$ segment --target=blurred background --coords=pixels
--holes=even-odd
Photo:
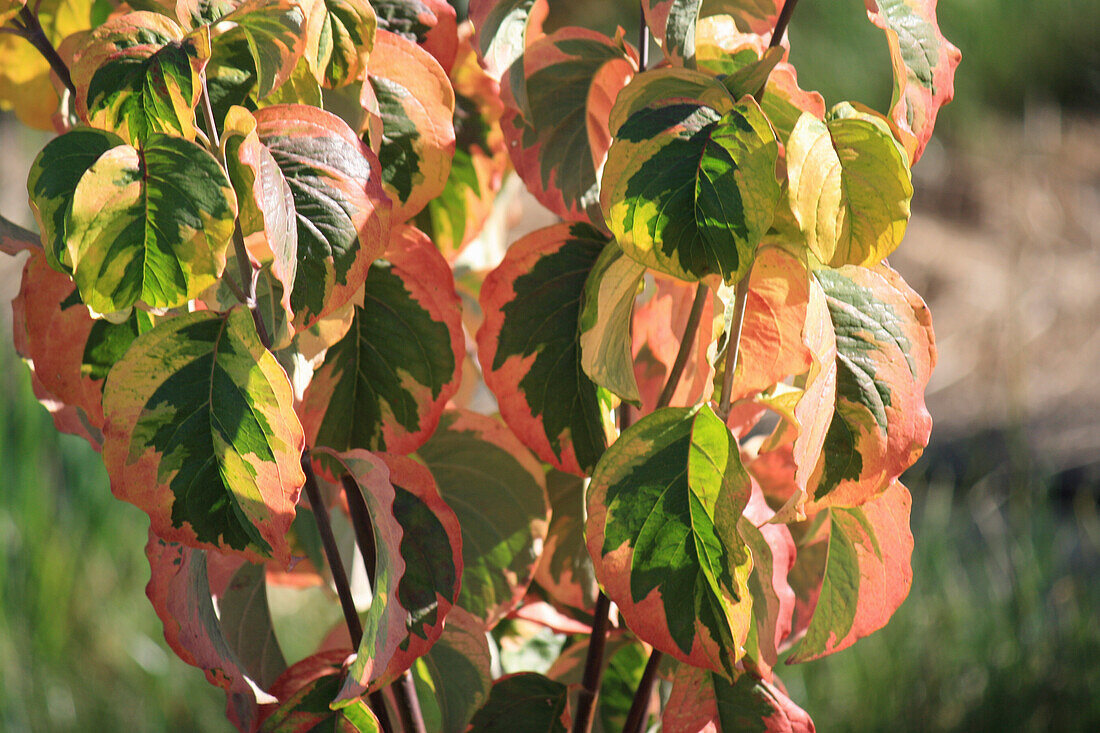
[[[792,698],[810,712],[821,731],[1100,731],[1100,328],[1100,4],[1094,0],[940,0],[939,17],[943,34],[964,52],[956,79],[956,101],[941,111],[936,136],[915,169],[914,215],[903,245],[890,260],[931,305],[941,357],[927,395],[935,425],[925,457],[904,477],[913,494],[914,582],[910,596],[886,629],[827,659],[779,670]],[[31,392],[28,375],[11,348],[9,301],[16,293],[23,260],[0,259],[0,730],[228,731],[222,693],[166,649],[158,621],[144,595],[147,518],[137,509],[113,499],[100,459],[81,439],[59,435]],[[862,2],[801,2],[790,28],[792,55],[802,87],[821,90],[828,104],[854,98],[884,111],[890,96],[888,52],[882,34],[866,21]],[[34,224],[26,203],[25,172],[48,137],[25,129],[1,113],[0,146],[4,156],[0,212],[27,227]],[[553,0],[550,27],[574,22],[609,32],[621,23],[635,37],[636,3]]]

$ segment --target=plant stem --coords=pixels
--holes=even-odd
[[[602,591],[598,593],[594,614],[594,621],[588,647],[581,689],[578,694],[577,705],[572,731],[574,733],[589,733],[593,722],[596,701],[598,696],[604,668],[603,664],[609,621],[610,600]]]
[[[645,71],[648,64],[648,55],[650,39],[650,34],[641,2],[639,2],[639,16],[638,52],[639,56],[638,67],[639,71]]]
[[[16,33],[32,44],[47,61],[54,72],[69,91],[71,95],[76,96],[76,89],[69,70],[46,35],[36,14],[31,8],[25,6],[20,10],[19,17],[23,24]]]
[[[716,413],[724,422],[728,416],[731,407],[732,389],[739,352],[739,345],[743,326],[749,288],[748,285],[752,267],[735,286],[735,303],[733,317],[727,339],[726,355],[724,375],[719,405]]]
[[[0,252],[13,256],[22,251],[41,250],[42,246],[39,236],[33,232],[0,215]]]
[[[398,712],[404,733],[426,733],[426,727],[423,717],[414,681],[410,672],[406,670],[403,674],[392,686]]]
[[[785,0],[783,7],[779,15],[769,43],[769,48],[773,48],[780,45],[784,36],[796,6],[799,0]],[[764,94],[767,82],[767,77],[753,96],[759,102]]]
[[[662,656],[661,652],[654,649],[649,658],[635,695],[623,729],[623,733],[642,733],[648,713],[649,704],[657,681],[657,672]]]
[[[709,295],[709,289],[704,283],[700,282],[697,288],[695,296],[683,334],[677,355],[667,381],[657,403],[658,409],[669,405],[685,368],[692,347],[695,341],[703,310]]]

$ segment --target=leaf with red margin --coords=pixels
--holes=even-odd
[[[677,280],[657,275],[654,279],[655,291],[649,299],[644,298],[636,305],[633,326],[633,346],[635,376],[639,386],[644,413],[653,411],[676,358],[695,294],[695,287]],[[713,388],[712,379],[714,371],[707,357],[707,351],[714,336],[713,327],[715,313],[714,298],[710,297],[705,304],[695,342],[690,351],[684,377],[679,381],[669,405],[682,406],[693,405],[709,397]]]
[[[313,454],[315,462],[321,456],[336,465],[338,474],[353,479],[344,483],[345,490],[351,490],[350,483],[359,488],[370,519],[374,543],[375,566],[372,574],[371,605],[362,619],[362,637],[355,660],[351,662],[346,679],[334,706],[341,707],[352,704],[370,689],[375,689],[406,634],[405,611],[399,602],[398,586],[407,566],[400,550],[403,531],[393,512],[395,490],[389,480],[389,469],[380,458],[364,450],[353,450],[341,453],[325,448],[315,448]]]
[[[395,223],[407,221],[421,211],[427,203],[441,193],[448,178],[455,149],[454,113],[455,95],[447,74],[431,54],[400,35],[380,30],[376,39],[376,49],[370,64],[368,77],[382,122],[381,146],[379,152],[384,190],[394,203],[393,218]]]
[[[381,168],[376,156],[341,119],[332,114],[308,105],[275,105],[256,111],[257,135],[274,157],[293,194],[298,237],[296,281],[291,297],[296,329],[305,329],[349,302],[365,281],[370,263],[384,252],[390,229],[390,204],[381,186]]]
[[[554,601],[582,610],[593,610],[598,590],[591,559],[584,541],[584,495],[585,481],[580,477],[550,468],[546,481],[552,512],[548,534],[534,579]]]
[[[812,496],[806,510],[812,512],[827,506],[857,506],[878,494],[919,458],[930,437],[931,419],[924,402],[924,391],[937,358],[930,316],[926,305],[895,271],[881,264],[873,268],[849,266],[837,270],[819,269],[813,275],[824,291],[836,335],[837,367],[836,408],[824,440],[822,453],[808,488]]]
[[[454,607],[448,617],[445,630],[439,640],[414,666],[412,671],[427,730],[443,733],[461,733],[466,730],[471,717],[487,698],[492,686],[491,657],[486,631],[480,620],[461,607]]]
[[[883,627],[908,595],[912,580],[911,557],[914,542],[909,527],[912,500],[909,492],[900,482],[894,481],[883,493],[856,508],[833,508],[828,510],[830,523],[827,559],[820,593],[804,638],[787,663],[796,663],[818,658],[846,648],[861,638]]]
[[[368,272],[363,307],[357,306],[350,331],[330,349],[306,391],[300,411],[308,442],[343,450],[353,447],[407,454],[418,449],[433,433],[447,402],[458,391],[465,345],[461,322],[461,303],[455,291],[450,267],[424,234],[409,226],[396,227],[386,261],[376,262]]]
[[[596,576],[608,597],[617,604],[624,621],[641,639],[681,661],[729,674],[742,654],[752,618],[752,598],[747,585],[753,560],[736,527],[751,494],[751,480],[741,463],[737,443],[723,423],[706,404],[696,408],[662,408],[630,426],[603,456],[586,491],[587,515],[585,533]]]
[[[700,20],[700,13],[705,11],[707,15],[721,14],[733,17],[743,29],[762,35],[772,32],[782,4],[782,0],[643,0],[641,4],[646,21],[655,39],[673,65],[692,67],[695,63],[697,26]]]
[[[206,552],[160,539],[151,529],[145,551],[152,571],[146,594],[163,625],[166,643],[184,662],[204,670],[210,683],[225,690],[227,698],[227,717],[242,731],[254,730],[257,714],[257,683],[248,678],[246,672],[227,642],[213,604],[207,569]]]
[[[470,723],[469,733],[513,733],[526,732],[564,733],[570,729],[572,722],[568,701],[568,689],[566,685],[536,673],[522,672],[498,678],[494,683],[487,702],[474,716]]]
[[[461,527],[454,512],[443,500],[430,470],[411,458],[392,454],[379,454],[381,459],[389,469],[391,482],[395,491],[393,514],[404,531],[399,550],[405,559],[406,570],[398,586],[398,599],[408,614],[406,618],[407,635],[390,661],[385,677],[395,678],[411,666],[416,659],[427,653],[443,632],[445,621],[458,597],[463,568]]]
[[[360,698],[337,710],[331,709],[330,702],[335,698],[344,682],[344,664],[351,650],[330,650],[315,654],[300,661],[284,672],[271,688],[271,694],[278,699],[278,703],[262,705],[260,709],[259,730],[265,733],[303,733],[328,727],[341,733],[381,733],[382,728],[366,701]]]
[[[266,572],[264,566],[238,562],[239,566],[222,589],[212,579],[211,586],[218,603],[218,616],[226,641],[250,679],[254,680],[262,689],[269,689],[279,675],[286,670],[287,665],[274,631],[266,593]],[[208,567],[208,573],[213,577],[213,568]]]
[[[527,102],[525,109],[517,109],[508,99],[509,108],[500,122],[513,164],[530,192],[552,212],[570,221],[588,221],[599,227],[604,224],[599,204],[599,184],[597,178],[611,144],[608,122],[611,107],[619,91],[626,86],[637,70],[637,55],[624,41],[621,29],[614,39],[584,28],[568,27],[530,43],[523,57],[523,81],[511,78],[521,70],[518,66],[508,72],[501,83],[503,90],[523,83]]]
[[[368,0],[303,0],[302,5],[306,15],[306,39],[305,54],[317,80],[322,86],[332,89],[347,85],[362,77],[375,42],[377,23],[376,15]]]
[[[238,5],[234,10],[218,20],[213,41],[214,53],[218,55],[221,45],[240,45],[247,48],[253,67],[247,70],[254,79],[254,88],[250,94],[257,100],[264,99],[290,79],[295,68],[305,52],[306,40],[306,19],[304,9],[294,0],[247,0]]]
[[[372,0],[372,5],[378,18],[379,29],[400,35],[416,43],[432,54],[446,72],[450,73],[455,60],[458,38],[456,10],[444,0]]]
[[[936,0],[865,0],[868,16],[872,23],[885,31],[894,68],[894,88],[890,116],[900,132],[911,163],[919,159],[932,134],[939,108],[953,99],[955,70],[961,59],[961,52],[942,35],[936,19]]]
[[[489,630],[521,602],[531,581],[546,537],[550,514],[543,468],[511,432],[497,420],[467,411],[447,411],[441,420],[438,430],[418,453],[435,479],[442,497],[457,515],[462,531],[463,571],[458,605],[475,614]]]
[[[426,206],[417,221],[450,262],[482,229],[494,208],[496,194],[501,190],[510,161],[499,123],[505,108],[499,97],[499,85],[479,66],[469,37],[471,26],[467,23],[462,26],[463,33],[450,77],[455,93],[455,110],[454,121],[456,146],[450,174],[442,192]]]
[[[281,367],[260,342],[247,309],[239,308],[224,314],[200,311],[171,318],[138,337],[111,371],[104,388],[105,439],[103,455],[114,495],[148,512],[154,532],[168,541],[238,554],[255,563],[268,556],[285,566],[291,558],[286,538],[304,477],[299,461],[305,440],[292,403],[291,385]]]
[[[486,278],[479,297],[485,320],[477,334],[478,354],[486,384],[496,396],[502,416],[518,437],[543,460],[564,471],[584,475],[591,471],[608,444],[604,426],[604,397],[582,368],[579,327],[581,305],[586,279],[608,241],[606,237],[586,223],[557,224],[533,232],[511,245],[499,266]]]
[[[662,716],[662,732],[668,733],[813,733],[816,729],[808,714],[789,699],[778,683],[773,685],[747,672],[740,675],[732,684],[714,673],[680,664],[672,677],[672,689]]]
[[[542,26],[549,12],[548,0],[470,0],[468,16],[475,30],[474,43],[482,66],[494,80],[500,82],[507,71],[513,68],[522,69],[524,52],[528,45],[543,35]],[[522,111],[526,109],[526,85],[521,83],[525,75],[517,72],[513,76],[511,93],[516,107]]]

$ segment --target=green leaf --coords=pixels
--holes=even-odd
[[[259,342],[249,313],[241,307],[226,314],[199,311],[172,318],[137,338],[109,376],[104,391],[105,434],[104,457],[115,495],[149,512],[154,532],[169,541],[236,552],[253,562],[269,556],[284,564],[290,560],[286,537],[304,476],[298,461],[305,441],[293,407],[292,388],[283,370]]]
[[[384,252],[389,234],[389,202],[382,190],[379,160],[338,116],[307,105],[274,105],[255,112],[258,137],[269,150],[292,191],[297,229],[297,272],[291,300],[297,330],[305,329],[348,303],[366,280],[369,264]]]
[[[552,511],[548,534],[534,579],[554,601],[583,610],[593,610],[599,589],[596,582],[592,565],[584,540],[584,478],[550,468],[546,476],[547,489]]]
[[[581,360],[582,369],[593,382],[637,406],[642,402],[634,370],[631,334],[631,319],[635,302],[646,268],[627,256],[615,242],[604,248],[591,270],[584,285],[583,306],[579,317]]]
[[[247,47],[253,66],[249,71],[255,74],[255,87],[251,93],[258,99],[263,99],[288,80],[305,49],[305,16],[301,7],[291,0],[249,0],[218,21],[218,33],[212,41],[213,53],[217,54],[220,45],[242,44]]]
[[[382,728],[366,700],[359,698],[334,711],[330,705],[344,683],[345,674],[343,664],[348,654],[347,650],[329,650],[309,656],[285,671],[271,689],[272,695],[278,699],[278,703],[264,706],[259,730],[265,733],[292,733],[330,729],[344,733],[381,733]]]
[[[326,88],[336,88],[347,85],[360,78],[367,67],[367,61],[374,46],[377,20],[374,10],[367,0],[306,0],[307,31],[305,54],[313,69],[317,81]]]
[[[465,411],[445,412],[436,433],[418,452],[437,482],[441,496],[457,515],[462,531],[463,571],[458,605],[473,613],[487,628],[491,628],[520,603],[532,578],[547,532],[550,510],[545,487],[543,469],[506,427],[491,418]]]
[[[257,682],[261,688],[268,690],[287,666],[274,632],[266,594],[265,566],[244,563],[233,576],[224,592],[220,595],[218,605],[219,617],[227,643],[243,666],[250,678]]]
[[[603,174],[601,201],[609,230],[629,256],[650,267],[691,282],[713,274],[732,284],[748,272],[756,247],[770,226],[781,191],[774,175],[779,146],[764,115],[753,98],[748,96],[723,115],[708,106],[674,100],[650,105],[631,115],[616,131]]]
[[[526,49],[522,66],[509,71],[502,83],[503,88],[524,84],[527,103],[524,109],[509,108],[501,123],[515,169],[532,193],[544,206],[565,219],[590,221],[598,226],[602,224],[597,173],[605,159],[610,141],[607,131],[607,121],[611,106],[619,92],[636,72],[636,57],[624,43],[621,32],[614,40],[588,29],[569,27],[537,40]],[[518,80],[510,78],[521,71],[526,77]]]
[[[470,724],[469,733],[565,733],[571,725],[571,716],[568,708],[567,687],[542,675],[533,673],[519,673],[500,678],[494,682],[488,701],[474,716]]]
[[[343,450],[354,447],[408,454],[418,449],[433,433],[446,404],[458,390],[465,351],[460,306],[449,265],[424,235],[410,226],[395,230],[394,245],[386,255],[391,259],[375,263],[368,272],[363,307],[356,306],[352,324],[346,336],[330,348],[304,396],[301,412],[309,442]]]
[[[672,678],[672,690],[664,709],[661,722],[664,733],[693,733],[704,730],[716,730],[725,733],[814,733],[815,727],[808,714],[789,699],[779,685],[774,685],[747,672],[739,674],[732,683],[713,673],[685,665],[679,665]]]
[[[463,733],[471,718],[488,697],[492,685],[491,656],[486,631],[481,622],[466,610],[456,606],[448,616],[446,627],[441,637],[424,656],[417,660],[412,671],[427,730],[442,733]]]
[[[753,599],[753,622],[746,644],[746,667],[750,663],[757,673],[771,680],[771,670],[777,664],[779,646],[791,631],[795,596],[788,580],[788,573],[796,555],[796,547],[790,531],[785,524],[773,523],[777,518],[776,513],[769,507],[761,490],[754,488],[753,495],[738,525],[739,531],[749,548],[753,558],[753,573],[749,576],[748,587]]]
[[[911,559],[913,540],[909,527],[912,500],[908,490],[895,480],[884,492],[862,506],[850,509],[834,508],[827,510],[830,524],[826,565],[820,593],[805,636],[787,663],[796,663],[818,658],[846,648],[861,638],[884,626],[909,593],[912,579]]]
[[[59,271],[71,273],[72,265],[67,246],[68,226],[75,191],[81,177],[104,153],[125,143],[122,139],[113,133],[84,127],[78,127],[51,140],[36,157],[30,169],[27,185],[32,210],[38,223],[44,250],[50,266]]]
[[[236,196],[219,162],[199,145],[184,139],[153,132],[139,149],[122,144],[102,154],[80,179],[73,195],[72,210],[66,226],[68,249],[81,298],[94,312],[107,313],[124,310],[140,302],[154,309],[179,307],[215,282],[221,274],[237,210]]]
[[[787,144],[787,167],[791,208],[810,249],[822,263],[834,267],[849,264],[869,266],[879,262],[900,245],[908,221],[913,190],[907,157],[884,120],[871,114],[859,112],[849,105],[840,104],[832,109],[825,123],[807,112],[798,120]]]
[[[468,16],[474,28],[474,44],[482,65],[494,80],[501,81],[508,70],[513,68],[522,69],[524,52],[530,42],[542,35],[542,24],[549,11],[548,0],[470,0]],[[526,85],[522,83],[525,75],[517,72],[511,76],[512,85],[511,92],[516,107],[521,110],[527,109]]]
[[[609,598],[617,604],[625,621],[640,638],[681,661],[729,674],[740,657],[751,619],[751,601],[746,584],[753,563],[749,552],[737,531],[737,522],[750,496],[751,481],[741,464],[737,443],[720,419],[706,405],[696,408],[661,408],[628,428],[601,459],[586,493],[587,510],[586,537],[597,577]]]
[[[696,31],[700,13],[730,15],[736,20],[739,28],[758,34],[768,33],[773,29],[783,0],[642,0],[641,6],[647,23],[655,39],[673,65],[694,66],[696,49]]]
[[[543,460],[566,472],[588,474],[607,446],[600,392],[582,369],[578,325],[585,282],[608,239],[586,223],[554,225],[529,234],[511,246],[502,262],[486,279],[479,296],[485,319],[477,335],[479,358],[487,385],[497,397],[501,414],[517,436]]]

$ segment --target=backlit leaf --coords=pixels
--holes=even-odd
[[[540,457],[563,471],[588,474],[607,446],[599,390],[582,369],[578,322],[586,279],[608,239],[586,223],[556,225],[535,231],[512,245],[500,265],[486,278],[479,300],[486,319],[477,334],[478,352],[486,383],[497,397],[502,416],[519,438]]]
[[[702,669],[679,665],[672,679],[672,689],[662,716],[662,731],[668,733],[814,733],[815,727],[808,714],[791,701],[779,686],[771,684],[747,672],[740,674],[732,684],[718,675]]]
[[[290,560],[285,536],[294,516],[294,504],[305,479],[298,461],[305,441],[293,408],[290,382],[271,354],[259,343],[250,314],[242,308],[223,315],[200,311],[172,318],[137,338],[109,375],[104,391],[105,434],[104,459],[115,495],[142,508],[150,515],[153,532],[169,541],[234,551],[253,561],[269,556],[284,564]]]
[[[448,177],[455,148],[455,134],[452,120],[455,107],[455,95],[446,73],[429,53],[411,41],[393,33],[381,31],[377,34],[376,51],[369,68],[369,78],[382,120],[382,138],[379,152],[384,188],[394,203],[394,222],[403,222],[414,216],[432,199],[441,193]]]
[[[302,8],[291,0],[248,0],[220,20],[218,25],[219,33],[214,40],[215,49],[221,44],[246,44],[252,60],[256,81],[253,93],[257,99],[263,99],[288,80],[305,48],[305,29],[306,19]]]
[[[596,575],[609,598],[617,604],[624,620],[640,638],[679,660],[728,674],[739,657],[749,629],[752,601],[746,582],[752,569],[752,558],[736,527],[750,496],[751,482],[741,463],[735,439],[707,405],[697,408],[662,408],[629,427],[600,460],[586,493],[587,511],[586,536]]]
[[[71,213],[66,224],[67,242],[75,279],[83,301],[99,314],[122,311],[140,302],[155,309],[178,307],[214,283],[224,270],[226,252],[237,211],[236,196],[218,160],[200,146],[185,139],[152,132],[139,149],[122,144],[102,154],[79,180],[73,195]]]
[[[502,677],[494,682],[488,701],[476,713],[471,721],[469,731],[475,733],[565,733],[571,725],[571,717],[568,704],[566,685],[539,674],[525,672]]]
[[[631,320],[637,295],[645,270],[644,266],[627,257],[617,244],[608,244],[593,266],[585,283],[582,309],[579,322],[580,332],[581,363],[585,372],[593,382],[635,405],[640,404],[641,398],[634,372],[631,338]]]
[[[287,666],[273,629],[266,593],[265,567],[244,562],[232,577],[226,589],[218,596],[218,613],[226,641],[249,676],[263,689],[268,690]]]
[[[802,115],[788,139],[786,160],[791,208],[810,249],[824,264],[835,267],[846,264],[873,265],[888,255],[900,244],[908,222],[913,191],[908,159],[884,119],[857,110],[850,105],[840,104],[832,109],[824,122],[807,113]]]
[[[366,700],[360,698],[334,711],[330,706],[344,682],[344,661],[348,655],[348,650],[332,650],[318,653],[302,660],[286,671],[271,688],[271,693],[280,701],[276,704],[265,705],[261,708],[260,729],[263,733],[302,733],[327,729],[347,733],[381,733],[382,728]]]
[[[791,631],[795,596],[787,577],[796,557],[796,547],[787,525],[770,523],[774,513],[769,507],[761,490],[754,486],[752,496],[744,514],[739,522],[739,530],[749,548],[753,558],[753,572],[748,581],[749,590],[753,598],[753,623],[746,642],[746,665],[751,664],[757,674],[771,682],[771,670],[777,662],[779,646]]]
[[[343,450],[355,447],[401,453],[414,452],[432,434],[447,402],[458,390],[465,347],[461,321],[461,305],[448,264],[422,233],[409,226],[394,229],[394,239],[385,260],[374,263],[367,275],[363,307],[356,306],[351,328],[343,339],[328,349],[323,366],[318,370],[306,392],[302,406],[303,424],[310,442]]]
[[[550,210],[568,220],[586,220],[602,226],[597,175],[606,157],[610,139],[607,131],[610,108],[618,93],[634,75],[637,63],[634,52],[625,45],[621,32],[614,40],[584,28],[571,27],[562,29],[529,45],[524,55],[522,69],[525,78],[517,81],[511,76],[520,72],[520,67],[510,70],[502,81],[504,89],[524,83],[527,103],[525,109],[509,108],[501,123],[515,169],[535,197]]]
[[[378,17],[379,28],[399,35],[418,44],[430,53],[447,73],[451,71],[455,58],[458,41],[457,21],[455,8],[444,0],[372,0],[372,5]]]
[[[292,192],[298,233],[296,279],[291,298],[296,328],[305,328],[348,303],[365,281],[370,263],[384,251],[389,235],[389,202],[382,190],[379,160],[341,119],[323,110],[303,105],[276,105],[256,111],[257,135],[272,154]]]
[[[591,610],[595,604],[598,588],[584,538],[584,478],[551,469],[547,473],[546,482],[552,513],[547,537],[535,576],[536,581],[554,601],[583,610]]]
[[[523,64],[523,55],[527,46],[542,35],[542,25],[549,12],[549,0],[470,0],[468,16],[475,29],[474,44],[482,65],[493,79],[501,81],[508,70],[514,68],[518,69],[511,77],[512,86],[511,92],[516,108],[526,110],[526,85],[521,83],[525,77],[521,72]]]
[[[909,593],[912,577],[910,561],[913,548],[913,539],[909,526],[912,499],[907,489],[895,480],[884,492],[861,506],[849,509],[829,508],[829,532],[827,561],[819,597],[804,638],[788,662],[795,663],[818,658],[846,648],[859,639],[884,626]]]
[[[550,512],[542,467],[504,425],[488,417],[465,411],[445,412],[436,433],[418,452],[437,482],[441,496],[457,515],[462,531],[463,571],[458,605],[472,613],[490,629],[520,603],[531,581],[546,536]]]
[[[773,29],[783,0],[643,0],[641,4],[648,25],[657,43],[662,47],[667,58],[675,65],[694,65],[696,50],[696,32],[700,13],[731,15],[742,29],[758,34],[768,33]]]
[[[770,225],[781,192],[774,173],[779,147],[760,107],[748,96],[723,115],[708,106],[675,100],[650,105],[631,115],[616,131],[603,173],[601,200],[606,221],[613,235],[629,256],[657,270],[691,282],[715,274],[727,282],[736,282],[748,271],[757,245]]]
[[[961,59],[961,52],[943,37],[936,19],[936,0],[865,0],[869,19],[885,31],[894,68],[894,87],[890,117],[902,132],[910,163],[918,161],[932,133],[939,108],[953,99],[955,70]]]
[[[307,31],[305,52],[318,81],[326,88],[335,88],[347,85],[362,76],[375,41],[377,19],[374,11],[368,0],[303,0],[302,7],[306,14]]]
[[[485,629],[480,620],[461,607],[454,607],[448,616],[445,629],[439,640],[413,667],[413,674],[427,730],[442,733],[461,733],[466,730],[471,717],[487,698],[492,686],[491,655]]]

